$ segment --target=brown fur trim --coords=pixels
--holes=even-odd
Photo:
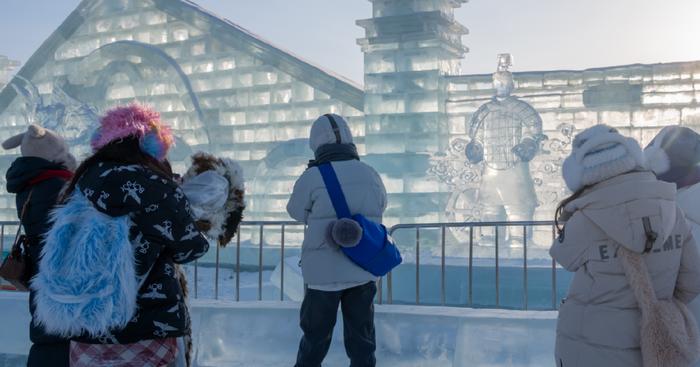
[[[221,164],[221,161],[213,155],[201,152],[199,152],[192,156],[192,166],[194,169],[194,176],[210,170],[216,170],[217,166]]]
[[[214,171],[225,178],[229,183],[229,191],[227,201],[225,207],[213,213],[208,213],[201,218],[196,218],[199,230],[205,234],[208,238],[217,240],[219,246],[225,247],[231,241],[238,231],[240,224],[243,219],[243,213],[246,207],[245,200],[245,191],[243,179],[243,170],[237,163],[229,159],[221,159],[207,153],[199,152],[192,156],[193,165],[191,166],[183,177],[183,181],[208,171]]]
[[[175,269],[178,276],[178,280],[183,293],[185,300],[185,304],[187,308],[187,300],[189,295],[189,291],[187,278],[185,273],[181,265],[175,263]],[[192,339],[191,330],[190,328],[190,333],[184,337],[185,353],[185,359],[187,367],[191,367],[192,361],[193,344]],[[189,313],[189,310],[185,311]]]
[[[224,227],[224,231],[218,240],[219,246],[226,247],[231,241],[238,231],[241,223],[243,219],[243,211],[246,207],[243,207],[229,213],[226,221]]]

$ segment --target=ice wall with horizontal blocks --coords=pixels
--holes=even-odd
[[[515,72],[516,89],[514,94],[532,105],[542,117],[544,132],[547,136],[542,154],[530,164],[540,205],[536,217],[545,220],[552,219],[555,205],[568,194],[561,176],[561,164],[569,152],[572,138],[577,132],[599,123],[611,125],[625,135],[635,137],[644,147],[662,127],[673,125],[681,125],[700,130],[700,61],[652,65],[633,65],[576,71]],[[450,147],[434,157],[430,172],[434,179],[449,186],[451,199],[446,211],[450,220],[478,220],[477,208],[472,198],[480,180],[478,167],[468,164],[463,153],[468,140],[466,126],[472,114],[493,95],[490,75],[448,77],[449,98],[446,102],[449,119]]]

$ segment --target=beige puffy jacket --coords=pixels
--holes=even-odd
[[[640,311],[617,254],[620,245],[639,253],[643,252],[646,240],[642,218],[649,217],[652,230],[659,234],[652,251],[645,257],[657,296],[662,299],[669,299],[674,295],[687,304],[700,293],[700,255],[694,238],[681,210],[677,206],[675,185],[658,181],[651,172],[635,172],[618,176],[596,185],[566,206],[566,212],[574,213],[567,222],[562,236],[554,242],[549,254],[562,266],[575,274],[567,297],[560,309],[557,331],[558,337],[584,344],[591,350],[598,348],[603,354],[608,350],[638,350],[640,337]]]
[[[678,190],[677,198],[679,207],[682,209],[685,214],[686,219],[692,231],[695,238],[700,238],[700,184],[695,184],[695,185]],[[700,297],[698,297],[688,306],[700,325]],[[700,367],[700,362],[697,362],[694,367]]]

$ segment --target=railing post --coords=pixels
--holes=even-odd
[[[285,273],[284,275],[285,269],[285,224],[281,224],[281,254],[280,271],[281,269],[280,278],[280,301],[284,301],[284,287]]]
[[[388,294],[387,295],[388,300],[388,304],[393,304],[393,272],[389,272],[388,274],[387,281]]]
[[[240,301],[240,261],[241,239],[241,227],[239,226],[236,238],[237,238],[236,243],[236,268],[235,273],[236,271],[235,279],[236,277],[236,302]]]
[[[443,307],[446,303],[446,243],[446,229],[444,223],[441,227],[441,304]]]
[[[527,310],[528,308],[528,270],[527,251],[527,247],[528,243],[527,238],[528,235],[527,226],[523,226],[523,270],[524,272],[523,276],[524,296],[524,309]]]
[[[469,258],[468,263],[469,261],[468,268],[468,302],[470,307],[473,306],[473,244],[474,246],[473,239],[474,226],[469,226]]]
[[[215,299],[218,300],[219,298],[219,279],[220,259],[220,247],[218,243],[216,243],[216,253],[215,282]]]
[[[416,305],[420,305],[420,231],[419,227],[416,227]]]
[[[1,224],[3,225],[0,228],[0,255],[3,254],[4,254],[5,232],[5,224]],[[0,259],[3,260],[5,259]]]
[[[263,235],[264,229],[264,224],[261,224],[259,233],[260,237],[259,252],[259,263],[258,286],[258,301],[262,301],[262,286],[263,280],[262,282],[263,274],[263,253],[264,233]]]
[[[552,281],[552,309],[555,310],[558,308],[557,301],[557,290],[556,267],[556,262],[553,257],[552,260],[552,271],[551,275]],[[556,241],[556,226],[552,226],[552,241]]]
[[[495,277],[496,299],[496,306],[500,308],[500,279],[499,256],[499,227],[497,224],[495,227]]]

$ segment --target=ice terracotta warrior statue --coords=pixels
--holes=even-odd
[[[480,107],[473,115],[467,128],[470,139],[466,149],[466,157],[471,164],[482,164],[482,179],[479,190],[478,198],[482,211],[482,221],[531,221],[538,204],[530,171],[529,163],[539,151],[543,139],[541,118],[534,108],[511,94],[514,89],[513,75],[507,70],[511,65],[511,58],[509,54],[501,54],[499,58],[498,71],[493,74],[493,83],[496,93],[492,99]],[[517,246],[523,243],[523,227],[513,227],[508,229],[506,238],[500,237],[501,243],[505,242]]]

